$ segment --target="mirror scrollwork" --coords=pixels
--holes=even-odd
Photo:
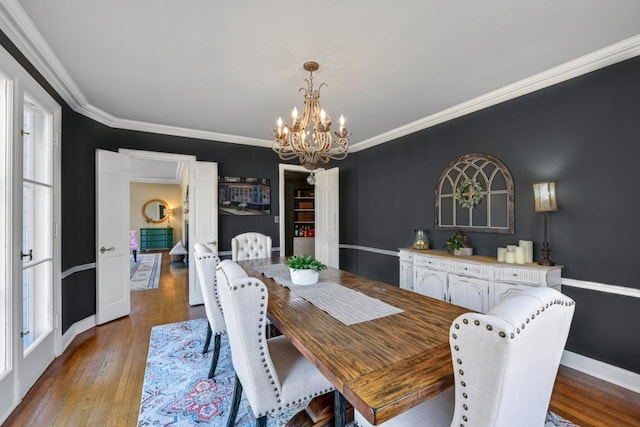
[[[436,229],[457,229],[498,233],[514,233],[514,188],[513,179],[507,167],[498,159],[489,155],[478,153],[464,155],[450,163],[446,169],[440,175],[435,192],[436,224]]]
[[[170,208],[165,201],[161,199],[151,199],[144,204],[142,208],[142,215],[146,222],[151,223],[161,223],[167,221],[168,217],[165,211]]]

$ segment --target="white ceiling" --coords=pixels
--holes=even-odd
[[[496,0],[398,0],[391,2],[359,0],[312,2],[307,1],[123,0],[0,0],[0,26],[74,109],[109,126],[268,146],[278,115],[288,121],[293,105],[302,110],[302,95],[297,92],[307,76],[301,65],[309,59],[321,63],[313,82],[329,84],[321,92],[322,107],[335,118],[344,113],[354,150],[365,148],[640,53],[640,0],[544,0],[518,1]]]

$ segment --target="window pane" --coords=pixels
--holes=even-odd
[[[52,184],[51,161],[51,131],[50,116],[33,101],[29,97],[25,96],[23,127],[23,175],[25,179],[51,185]]]
[[[23,264],[33,261],[38,262],[50,258],[52,253],[51,236],[51,188],[43,186],[25,182],[23,186],[23,221],[22,258]]]
[[[47,261],[26,269],[23,272],[23,340],[25,353],[29,351],[29,347],[41,337],[51,331],[51,309],[49,301],[51,300],[51,269],[52,261]]]
[[[8,279],[8,254],[5,252],[6,248],[6,243],[0,246],[0,271],[2,275],[0,278],[0,376],[5,372],[10,369],[11,365],[9,356],[11,349],[9,341],[9,328],[11,316],[13,312],[11,302],[9,295],[10,283]],[[0,76],[0,166],[4,171],[8,170],[8,150],[10,143],[8,125],[8,113],[9,97],[7,89],[7,82],[3,76]],[[7,221],[10,216],[6,214],[9,210],[7,203],[7,195],[10,189],[11,181],[7,173],[2,173],[0,176],[0,211],[5,213],[0,221],[0,241],[5,242],[7,241],[6,231],[8,227]]]

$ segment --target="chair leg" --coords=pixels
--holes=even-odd
[[[256,420],[256,427],[266,427],[267,425],[267,415],[264,415]]]
[[[218,361],[220,352],[221,344],[221,336],[222,335],[218,334],[214,336],[214,349],[209,373],[208,377],[210,380],[214,376]]]
[[[212,331],[211,326],[208,321],[208,325],[206,338],[202,352],[203,354],[207,352],[209,347],[212,334]]]
[[[242,385],[237,375],[235,377],[234,394],[227,423],[227,427],[234,427],[238,411],[242,394]]]

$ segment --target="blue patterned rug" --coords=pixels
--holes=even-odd
[[[206,337],[207,323],[204,318],[172,324],[157,326],[152,329],[138,422],[138,427],[149,426],[226,426],[227,416],[232,400],[235,375],[233,370],[227,336],[223,335],[220,355],[214,379],[207,379],[212,356],[213,338],[208,352],[204,356],[201,352]],[[268,417],[268,427],[281,427],[294,415],[305,407],[307,402],[302,402],[290,410]],[[255,426],[255,419],[247,401],[243,395],[235,426]]]
[[[204,318],[171,324],[157,326],[152,329],[138,422],[138,427],[151,426],[155,427],[166,426],[176,427],[199,426],[226,426],[228,412],[231,404],[235,376],[232,365],[227,337],[223,335],[220,355],[216,373],[213,379],[207,379],[212,353],[213,341],[209,353],[201,354],[208,324]],[[278,415],[268,416],[268,427],[282,427],[294,415],[305,407],[307,402],[302,403]],[[255,419],[247,401],[243,395],[235,425],[244,427],[255,426]],[[548,413],[545,427],[574,427],[575,425],[552,413]]]
[[[150,254],[137,254],[137,261],[134,261],[132,254],[130,257],[130,291],[136,291],[154,289],[158,288],[159,284],[160,272],[162,261],[162,253],[154,253]]]

